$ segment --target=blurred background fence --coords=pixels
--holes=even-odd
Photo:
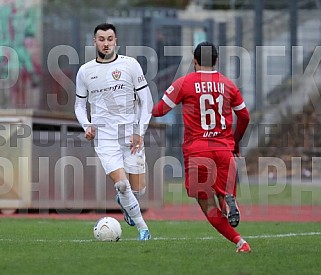
[[[81,64],[95,57],[93,46],[93,28],[102,21],[116,24],[118,35],[119,53],[135,56],[141,64],[151,88],[154,101],[158,100],[172,81],[193,69],[191,65],[193,47],[202,40],[212,40],[219,49],[219,60],[218,69],[232,79],[240,88],[252,117],[250,128],[242,145],[243,152],[248,158],[250,171],[257,171],[257,158],[266,155],[279,155],[290,163],[292,156],[303,156],[307,160],[304,169],[311,171],[313,157],[321,157],[321,152],[318,148],[321,144],[315,126],[321,122],[320,98],[321,24],[321,0],[280,0],[266,1],[262,0],[224,1],[215,0],[175,1],[153,1],[154,5],[148,1],[107,1],[8,0],[0,2],[0,104],[2,117],[14,112],[16,117],[20,110],[30,110],[39,117],[66,117],[74,121],[73,107],[75,94],[75,76]],[[181,146],[182,134],[180,107],[163,118],[153,119],[154,123],[163,124],[166,137],[166,155],[175,157],[181,163]],[[271,137],[276,136],[277,141],[284,132],[286,142],[280,145]],[[293,128],[294,122],[301,122],[299,131]],[[300,135],[302,128],[308,134]],[[282,130],[276,125],[283,125]]]

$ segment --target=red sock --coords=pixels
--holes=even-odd
[[[218,208],[213,208],[206,216],[211,225],[220,233],[226,238],[237,245],[238,242],[241,238],[240,234],[232,227],[229,224],[227,219]]]

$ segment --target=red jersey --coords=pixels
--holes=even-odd
[[[233,110],[236,111],[246,108],[241,93],[231,80],[216,71],[197,71],[189,74],[176,80],[166,91],[162,99],[153,109],[153,116],[161,116],[165,114],[178,104],[182,102],[182,108],[184,124],[184,137],[183,150],[185,156],[193,152],[220,150],[229,150],[233,151],[235,143],[232,129],[233,119]]]

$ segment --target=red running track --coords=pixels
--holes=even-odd
[[[244,205],[240,207],[241,215],[241,221],[254,221],[261,222],[259,221],[280,222],[321,222],[321,206],[294,206],[284,205],[280,206],[272,205],[250,205],[244,206]],[[164,207],[157,209],[148,209],[143,214],[145,220],[185,220],[189,221],[198,220],[205,220],[204,215],[197,204],[181,204],[179,205],[165,205]],[[36,213],[29,213],[25,214],[21,213],[6,215],[2,214],[0,217],[25,218],[38,218],[45,219],[43,218],[60,219],[73,219],[96,220],[103,216],[110,216],[118,219],[122,219],[122,214],[119,212],[105,212],[103,213],[84,213],[78,214]]]

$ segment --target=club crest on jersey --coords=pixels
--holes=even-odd
[[[112,76],[115,80],[119,80],[121,75],[121,72],[120,71],[116,69],[116,70],[112,72]]]

